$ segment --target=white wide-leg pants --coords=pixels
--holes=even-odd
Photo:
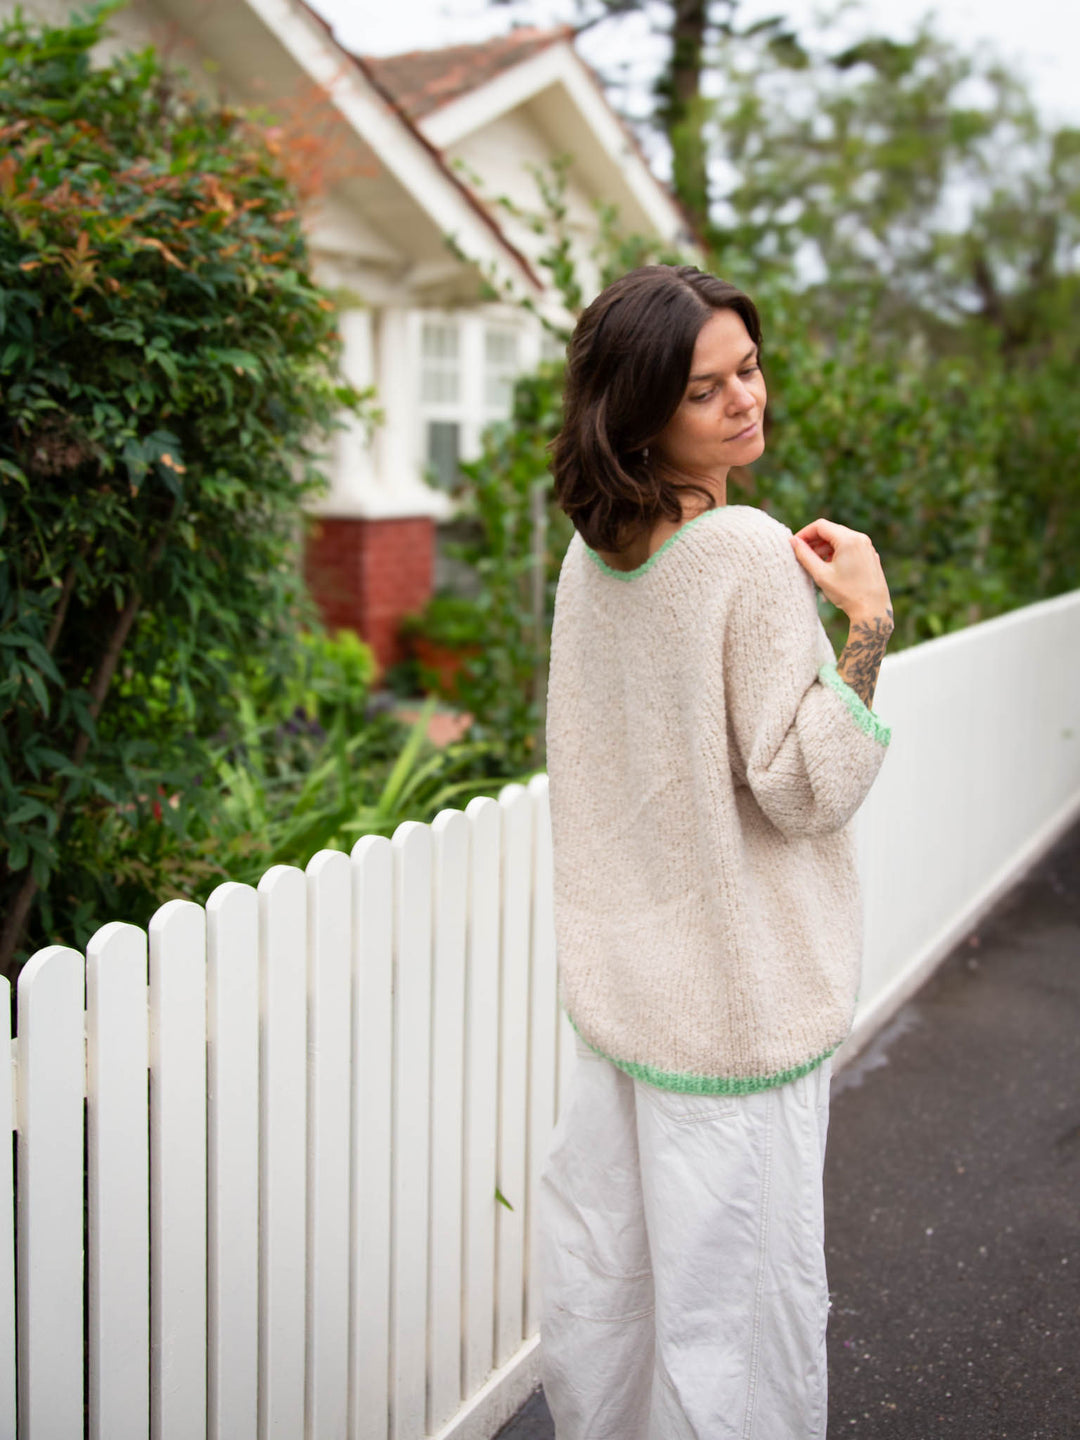
[[[822,1175],[828,1119],[830,1060],[794,1082],[740,1097],[682,1095],[636,1081],[580,1042],[571,1091],[557,1126],[540,1187],[543,1383],[558,1440],[825,1440],[827,1399],[825,1336],[828,1308],[823,1239]]]

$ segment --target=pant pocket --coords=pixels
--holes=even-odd
[[[653,1313],[654,1304],[652,1272],[648,1269],[625,1275],[612,1275],[598,1269],[595,1262],[565,1247],[553,1267],[553,1285],[551,1291],[545,1291],[551,1307],[579,1319],[598,1322],[619,1323],[643,1318]]]
[[[664,1119],[680,1125],[708,1123],[732,1119],[739,1111],[739,1098],[727,1095],[699,1095],[667,1090],[637,1080],[636,1085],[638,1095]]]

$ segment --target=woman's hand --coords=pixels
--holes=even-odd
[[[891,631],[893,615],[889,590],[878,555],[868,535],[824,518],[818,518],[790,537],[795,556],[828,600],[848,615],[851,622],[885,622]]]
[[[851,624],[847,643],[837,662],[837,674],[857,692],[868,709],[872,706],[877,677],[894,624],[891,598],[879,558],[868,535],[820,517],[790,537],[795,555],[828,599],[848,615]]]

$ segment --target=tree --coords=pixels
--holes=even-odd
[[[1073,460],[1080,434],[1070,379],[1080,358],[1080,129],[1045,126],[1023,84],[995,57],[961,50],[925,22],[904,43],[869,32],[854,44],[827,24],[810,41],[780,15],[740,24],[737,0],[672,0],[646,6],[633,0],[576,0],[580,31],[647,12],[669,38],[668,59],[656,81],[652,122],[671,144],[674,186],[707,245],[709,267],[774,300],[773,313],[789,317],[781,352],[794,354],[799,326],[885,384],[894,375],[893,400],[932,385],[949,400],[957,434],[971,438],[978,453],[955,482],[977,503],[942,554],[940,536],[931,547],[942,564],[957,566],[958,583],[947,594],[920,595],[917,637],[959,611],[974,620],[1006,603],[998,591],[1030,600],[1080,585],[1080,483]],[[912,543],[939,509],[927,493],[902,528]],[[769,454],[777,458],[793,432],[776,428]],[[871,417],[870,396],[861,392],[852,412]],[[798,426],[800,444],[813,444],[812,430]],[[806,397],[795,371],[783,379]],[[912,549],[911,575],[924,574]],[[845,383],[859,378],[840,364]]]
[[[1027,92],[1001,63],[962,52],[924,24],[906,44],[874,36],[836,50],[826,31],[813,48],[794,42],[780,49],[768,35],[749,36],[717,53],[723,79],[708,122],[711,152],[731,178],[725,193],[716,198],[717,240],[781,267],[795,283],[815,273],[830,292],[858,289],[892,298],[891,323],[902,304],[956,325],[975,315],[1000,324],[1008,344],[1022,343],[1031,325],[1010,312],[1005,297],[1045,283],[1074,256],[1080,239],[1078,133],[1045,129]]]
[[[662,7],[644,0],[574,0],[577,14],[576,33],[580,34],[597,26],[646,12],[668,40],[668,57],[656,76],[651,90],[654,104],[648,123],[658,129],[667,141],[672,157],[672,187],[697,232],[705,235],[709,222],[710,200],[705,125],[708,108],[702,94],[702,80],[709,63],[708,46],[716,37],[739,37],[734,21],[738,0],[666,0]],[[779,21],[764,21],[764,28],[777,30]],[[518,0],[492,0],[497,5],[514,5]],[[758,23],[747,33],[758,33],[763,27]],[[610,84],[613,75],[604,77]]]
[[[980,544],[969,558],[975,570],[1000,575],[1014,600],[1038,598],[1080,585],[1080,482],[1074,463],[1080,432],[1070,379],[1080,358],[1080,129],[1045,126],[1027,92],[1000,62],[963,53],[924,24],[907,44],[875,37],[838,48],[826,32],[814,49],[763,34],[723,53],[724,81],[708,122],[710,153],[731,179],[714,210],[715,263],[721,271],[747,265],[798,294],[802,323],[831,341],[862,311],[879,357],[892,350],[931,379],[936,361],[957,361],[967,376],[961,388],[946,385],[960,429],[996,408],[1000,416],[993,463],[999,500],[979,524]]]
[[[0,26],[0,459],[0,843],[3,853],[0,967],[11,971],[25,936],[47,938],[73,843],[92,848],[94,816],[123,810],[136,823],[161,807],[162,787],[177,801],[164,817],[177,827],[197,804],[202,738],[230,721],[230,692],[237,672],[257,663],[272,672],[288,667],[301,622],[311,617],[294,552],[301,500],[321,484],[317,448],[343,407],[360,408],[363,397],[338,380],[334,304],[313,282],[295,200],[260,126],[239,110],[195,98],[149,49],[94,67],[90,57],[116,4],[97,6],[65,26],[33,25],[19,15]]]

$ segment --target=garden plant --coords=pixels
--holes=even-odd
[[[198,97],[149,49],[91,63],[115,5],[103,5],[59,27],[13,17],[0,24],[0,472],[0,968],[10,973],[47,939],[83,945],[95,926],[119,915],[138,923],[173,894],[203,899],[217,879],[254,879],[276,858],[304,863],[321,843],[351,844],[358,825],[383,830],[405,815],[426,820],[462,780],[493,773],[485,749],[473,741],[438,755],[389,715],[370,713],[371,659],[364,646],[324,637],[301,579],[302,502],[321,488],[321,447],[343,414],[372,418],[372,398],[341,380],[334,300],[314,282],[295,191],[280,163],[273,120]]]

